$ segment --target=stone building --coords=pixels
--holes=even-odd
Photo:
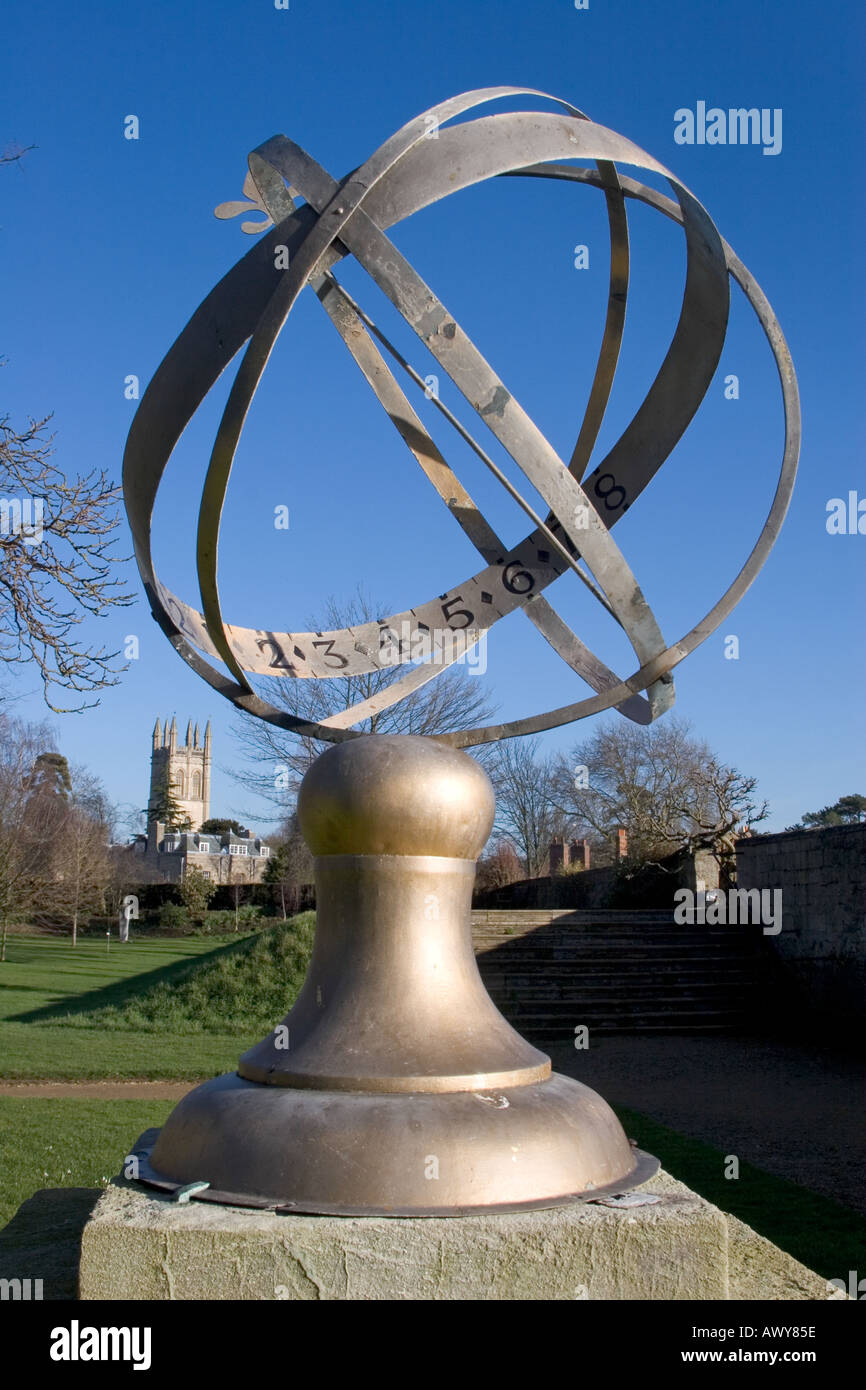
[[[211,726],[209,720],[205,727],[203,741],[199,741],[199,725],[188,722],[184,745],[178,745],[177,724],[173,716],[170,726],[167,719],[163,731],[158,717],[153,728],[149,806],[153,805],[162,790],[169,788],[185,815],[189,817],[192,830],[196,829],[209,818],[211,767]]]
[[[157,876],[166,882],[179,882],[189,866],[193,866],[218,884],[250,884],[262,881],[270,854],[270,847],[251,830],[241,837],[233,832],[214,834],[171,830],[156,820],[149,822],[147,840],[142,842],[143,859],[148,868],[157,869]]]
[[[156,806],[162,793],[169,789],[190,824],[190,829],[178,830],[149,814],[146,835],[139,837],[134,847],[148,878],[178,883],[191,865],[219,884],[252,884],[263,880],[271,849],[254,831],[215,833],[202,832],[200,827],[210,819],[210,796],[212,741],[210,721],[206,724],[202,741],[199,735],[199,726],[189,721],[184,744],[178,745],[176,718],[162,727],[158,718],[153,729],[149,807]]]

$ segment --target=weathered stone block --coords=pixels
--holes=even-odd
[[[729,1217],[668,1175],[661,1172],[639,1191],[661,1198],[651,1205],[616,1208],[594,1204],[507,1215],[411,1219],[285,1215],[192,1202],[182,1205],[119,1180],[103,1194],[83,1234],[79,1280],[81,1299],[204,1300],[675,1300],[737,1297],[827,1298],[825,1282],[737,1222],[734,1245],[743,1254],[741,1274],[730,1269]]]

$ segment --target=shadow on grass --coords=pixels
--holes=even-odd
[[[847,1281],[848,1271],[863,1269],[866,1264],[866,1218],[845,1205],[741,1161],[737,1180],[724,1178],[725,1156],[717,1149],[699,1140],[677,1133],[649,1117],[622,1107],[614,1107],[629,1137],[661,1160],[663,1168],[722,1210],[733,1215],[818,1274]]]
[[[42,1280],[42,1297],[44,1301],[77,1300],[77,1284],[82,1232],[102,1192],[100,1188],[41,1189],[21,1204],[11,1221],[0,1232],[0,1280]],[[36,1289],[31,1282],[31,1298]]]
[[[30,1023],[49,1023],[86,1014],[108,1006],[121,1007],[134,997],[140,996],[151,987],[160,984],[179,985],[208,962],[242,949],[250,940],[246,934],[240,940],[216,947],[211,951],[143,973],[135,974],[100,988],[36,1009],[8,1016],[7,1022]]]

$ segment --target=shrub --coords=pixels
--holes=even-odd
[[[184,928],[191,929],[192,925],[190,921],[189,913],[185,907],[177,903],[167,902],[159,909],[158,920],[160,928],[178,931]]]

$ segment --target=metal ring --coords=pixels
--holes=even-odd
[[[518,721],[436,735],[459,748],[548,729],[614,706],[641,722],[658,716],[672,701],[670,671],[722,622],[759,572],[784,518],[795,476],[800,434],[796,380],[784,337],[765,297],[689,191],[649,155],[564,103],[571,115],[519,112],[482,117],[437,131],[436,142],[424,139],[432,125],[501,95],[544,95],[503,88],[464,94],[411,121],[340,186],[286,137],[276,137],[251,155],[250,169],[260,188],[274,170],[269,190],[276,199],[284,177],[307,199],[275,225],[204,301],[157,371],[133,420],[124,461],[124,492],[139,568],[155,617],[186,662],[241,709],[300,734],[335,741],[361,734],[345,725],[367,716],[370,700],[321,722],[304,721],[259,699],[243,672],[324,677],[378,669],[381,634],[401,622],[414,634],[443,625],[455,632],[455,647],[430,671],[422,665],[382,692],[375,707],[385,709],[459,657],[461,631],[467,646],[507,612],[522,608],[567,662],[596,688],[594,697]],[[451,509],[490,564],[442,597],[381,622],[331,633],[291,634],[229,627],[222,618],[216,579],[219,515],[244,417],[277,335],[304,285],[312,284],[347,343],[343,324],[351,324],[354,354],[381,401],[387,392],[405,400],[364,326],[365,317],[339,288],[332,267],[352,252],[405,317],[547,502],[551,512],[520,545],[492,558],[499,539],[474,505]],[[608,313],[589,404],[567,468],[382,230],[450,192],[494,175],[566,178],[598,187],[606,196],[612,245]],[[768,337],[782,385],[787,437],[776,496],[758,541],[733,584],[699,624],[668,647],[609,529],[660,468],[696,411],[718,364],[727,325],[729,274],[741,285]],[[628,248],[624,198],[638,198],[685,227],[688,261],[682,311],[668,354],[640,409],[606,459],[580,485],[607,403],[618,356],[628,276]],[[150,523],[159,481],[181,432],[229,360],[249,340],[214,447],[200,511],[198,558],[203,614],[183,602],[158,581],[152,565]],[[619,682],[564,624],[540,593],[569,566],[569,553],[584,557],[642,663],[629,679]],[[677,201],[618,173],[614,160],[636,164],[667,177]],[[285,243],[290,248],[290,270],[275,271],[273,247]],[[455,479],[422,426],[422,449]],[[554,529],[569,547],[557,556],[543,545]],[[596,161],[595,171],[561,164],[574,155]],[[205,661],[201,653],[224,660],[235,680]],[[425,459],[403,434],[422,467]],[[574,525],[580,511],[587,531]]]

